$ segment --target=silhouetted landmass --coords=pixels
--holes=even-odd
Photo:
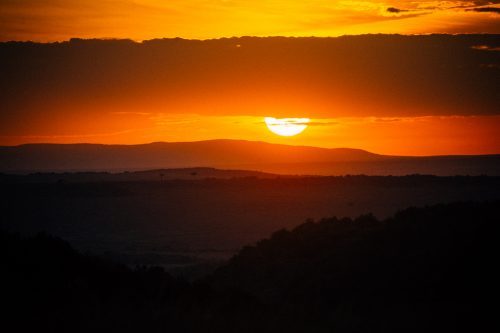
[[[353,176],[332,177],[210,178],[166,179],[162,181],[73,181],[70,173],[60,178],[42,175],[0,177],[0,196],[1,226],[11,231],[26,234],[45,232],[65,239],[78,249],[118,260],[130,266],[146,264],[160,265],[172,273],[198,276],[234,254],[242,246],[256,241],[279,229],[293,228],[309,218],[318,219],[328,216],[342,216],[353,217],[369,212],[380,218],[391,216],[397,211],[413,205],[421,206],[458,201],[500,200],[500,177],[478,176],[439,177],[418,175],[399,177]]]
[[[458,203],[421,208],[409,208],[388,219],[379,220],[369,214],[355,218],[328,218],[317,222],[309,221],[291,230],[277,231],[269,238],[247,247],[213,274],[194,283],[174,279],[159,268],[140,268],[132,270],[118,264],[79,254],[63,241],[46,235],[25,238],[1,232],[3,270],[2,299],[6,306],[4,325],[14,323],[19,331],[35,328],[40,331],[67,332],[138,332],[277,332],[439,332],[463,329],[482,330],[494,319],[494,289],[498,281],[495,274],[498,248],[498,202]]]
[[[110,172],[41,172],[26,174],[10,174],[0,173],[0,182],[17,183],[51,183],[56,182],[60,183],[67,182],[73,183],[100,182],[161,181],[159,182],[182,180],[230,179],[239,178],[276,178],[281,176],[279,175],[255,171],[239,170],[226,170],[204,167],[198,167],[196,168],[162,169],[138,171]]]
[[[272,309],[271,321],[286,318],[293,331],[313,331],[383,332],[388,330],[409,332],[448,331],[486,327],[494,318],[494,311],[490,306],[495,299],[491,292],[497,280],[493,264],[498,250],[498,203],[458,203],[422,208],[409,208],[386,220],[379,220],[369,214],[353,219],[336,217],[303,224],[290,231],[285,230],[277,231],[270,238],[244,248],[226,265],[217,270],[211,280],[216,289],[229,289],[241,290],[255,297]]]
[[[19,331],[26,331],[30,329],[47,332],[99,332],[120,330],[125,332],[142,331],[160,332],[163,323],[168,322],[168,308],[163,309],[163,314],[155,313],[187,287],[187,283],[173,278],[158,268],[139,267],[133,271],[123,265],[96,257],[83,255],[74,250],[68,243],[45,234],[39,234],[31,238],[25,238],[12,234],[1,232],[1,259],[3,267],[2,300],[8,311],[9,316],[4,316],[4,327],[12,327]]]
[[[188,168],[207,167],[238,170],[253,170],[266,173],[301,175],[344,175],[348,174],[389,175],[427,174],[447,176],[460,175],[487,175],[496,176],[500,175],[500,155],[406,157],[398,156],[379,155],[358,149],[341,148],[331,149],[312,147],[280,145],[261,142],[230,140],[211,140],[195,142],[161,142],[139,145],[60,144],[31,144],[16,146],[0,146],[0,171],[6,173],[101,171],[116,172],[172,168]],[[126,176],[121,178],[115,176],[115,179],[127,180]],[[176,178],[185,178],[185,175],[179,174]]]
[[[355,149],[324,149],[312,147],[300,147],[249,141],[229,140],[211,140],[195,142],[161,142],[139,145],[109,145],[87,144],[31,144],[9,147],[0,147],[0,170],[6,171],[60,171],[83,170],[130,170],[160,168],[171,168],[216,167],[225,166],[234,168],[243,165],[268,165],[279,164],[316,163],[360,161],[367,161],[377,159],[378,155]]]

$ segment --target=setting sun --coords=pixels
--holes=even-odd
[[[269,130],[277,135],[284,136],[288,137],[297,135],[304,131],[307,127],[310,120],[307,118],[283,118],[265,117],[265,122]]]
[[[0,293],[6,306],[4,327],[17,327],[17,331],[93,332],[102,330],[129,333],[140,330],[203,333],[261,332],[404,331],[414,332],[457,331],[466,326],[484,332],[492,320],[491,291],[497,287],[493,263],[500,193],[500,0],[90,0],[0,0],[0,238],[9,250],[0,252],[3,273]]]

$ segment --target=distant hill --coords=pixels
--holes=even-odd
[[[0,147],[0,172],[9,173],[106,171],[111,172],[149,170],[153,169],[209,167],[214,168],[249,170],[271,173],[284,174],[335,175],[350,174],[385,175],[425,174],[446,175],[476,175],[480,174],[500,175],[500,155],[408,157],[378,155],[358,149],[339,148],[333,149],[299,146],[292,146],[249,141],[227,140],[210,140],[195,142],[161,142],[137,145],[62,144],[31,144]]]
[[[156,181],[190,180],[209,179],[227,179],[250,178],[260,178],[260,179],[281,177],[280,175],[255,171],[218,169],[206,167],[197,167],[193,168],[153,169],[151,170],[116,172],[98,171],[60,172],[38,172],[26,174],[0,174],[0,182],[4,181],[12,183],[20,182],[25,183],[50,183],[75,182],[79,183],[90,182],[133,182]]]

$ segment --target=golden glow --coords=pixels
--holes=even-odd
[[[342,53],[324,46],[328,40],[303,40],[294,48],[291,41],[277,38],[261,41],[245,38],[203,42],[183,42],[173,41],[120,44],[134,52],[116,53],[115,46],[95,52],[95,57],[78,57],[76,53],[62,53],[53,59],[35,51],[25,60],[6,64],[5,68],[22,68],[30,70],[11,71],[2,84],[8,111],[0,112],[0,145],[40,142],[68,143],[75,142],[132,144],[159,141],[193,141],[213,139],[239,139],[298,145],[359,148],[383,154],[411,155],[499,153],[500,116],[457,116],[453,115],[498,114],[490,105],[495,95],[483,94],[481,88],[488,87],[487,78],[496,78],[498,45],[485,42],[468,45],[462,54],[454,54],[455,46],[449,49],[434,47],[436,54],[422,58],[408,47],[412,44],[395,44],[389,41],[400,37],[385,37],[387,42],[369,42],[371,37],[365,35],[366,43],[351,47],[348,38],[335,41]],[[135,40],[176,37],[202,39],[238,36],[331,36],[359,34],[500,33],[500,18],[497,1],[432,1],[392,0],[342,1],[316,0],[307,2],[296,0],[245,1],[241,0],[74,0],[70,1],[50,0],[0,1],[0,40],[62,41],[72,37],[89,38],[129,38]],[[41,47],[77,50],[79,42]],[[270,110],[275,118],[266,116],[264,128],[262,110]],[[463,84],[469,77],[486,79]],[[296,135],[308,128],[306,135]],[[9,78],[22,78],[11,83]],[[31,49],[30,44],[18,47]],[[399,59],[409,59],[401,65]]]
[[[265,122],[269,130],[278,135],[287,137],[294,136],[301,133],[306,129],[309,122],[309,118],[280,118],[280,119],[272,117],[265,117]]]
[[[211,116],[196,114],[169,114],[150,111],[133,112],[115,111],[94,116],[95,121],[89,122],[85,114],[78,114],[73,117],[63,116],[54,116],[48,121],[38,121],[26,127],[13,128],[11,132],[0,135],[0,145],[16,145],[26,143],[81,143],[120,144],[138,144],[162,141],[173,142],[225,139],[260,141],[282,144],[336,148],[343,147],[358,148],[381,154],[398,155],[494,154],[500,153],[500,142],[498,138],[498,128],[500,128],[500,116],[436,116],[414,117],[360,117],[310,118],[306,135],[287,137],[274,134],[263,125],[263,116]]]
[[[312,1],[290,0],[251,1],[243,0],[172,0],[168,1],[154,0],[73,0],[69,1],[51,0],[38,0],[0,1],[0,40],[61,41],[72,37],[91,38],[130,38],[136,40],[169,37],[204,39],[238,36],[268,36],[272,35],[289,36],[337,36],[347,34],[386,33],[419,34],[424,33],[500,33],[499,15],[494,12],[481,12],[472,10],[483,5],[497,7],[493,2],[467,1],[433,1],[387,0],[345,1],[316,0]]]

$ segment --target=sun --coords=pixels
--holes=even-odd
[[[310,120],[307,118],[283,118],[265,117],[265,122],[269,130],[274,133],[278,135],[287,137],[294,136],[304,131],[307,127]]]

